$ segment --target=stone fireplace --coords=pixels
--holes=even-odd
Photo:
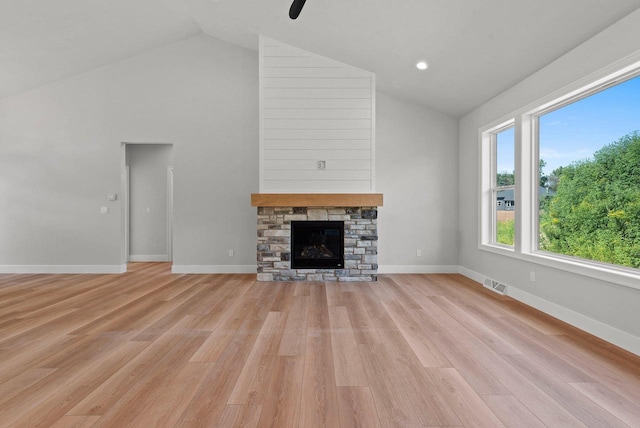
[[[378,211],[377,207],[382,205],[382,194],[253,194],[252,205],[257,207],[257,277],[259,281],[377,281],[378,232],[377,225]],[[343,266],[329,267],[292,267],[292,222],[297,225],[306,222],[327,226],[333,222],[340,222],[343,228],[342,233]],[[309,240],[315,242],[307,244],[307,252],[319,254],[315,257],[325,257],[322,253],[333,253],[337,251],[337,246],[333,243],[335,232],[325,232],[327,236],[317,236]]]

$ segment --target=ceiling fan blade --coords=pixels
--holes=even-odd
[[[290,8],[289,13],[289,17],[292,19],[296,19],[299,15],[306,1],[307,0],[294,0]]]

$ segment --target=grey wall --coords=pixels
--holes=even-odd
[[[582,322],[581,328],[590,328],[593,333],[618,334],[623,338],[619,343],[639,343],[640,327],[638,312],[640,305],[640,290],[599,280],[553,268],[484,251],[478,249],[478,221],[479,205],[478,192],[479,164],[478,160],[479,152],[478,129],[575,82],[624,58],[640,49],[640,11],[632,14],[468,115],[460,121],[460,140],[459,161],[460,179],[458,192],[460,212],[459,224],[460,232],[460,244],[458,248],[461,265],[473,271],[501,281],[527,293],[544,306],[553,309],[571,319]],[[530,270],[536,271],[536,283],[529,282]]]
[[[63,265],[121,266],[124,262],[122,235],[122,200],[107,202],[107,194],[122,192],[121,174],[123,167],[122,142],[170,142],[174,144],[175,181],[174,263],[188,265],[255,265],[255,209],[250,206],[250,192],[257,192],[258,174],[258,66],[256,53],[206,36],[198,36],[0,101],[0,181],[1,185],[0,266],[38,265],[42,266]],[[100,206],[109,206],[110,214],[100,214]],[[227,256],[230,248],[236,249],[234,258]]]
[[[379,209],[379,238],[380,252],[378,261],[383,272],[424,271],[444,271],[450,265],[455,272],[458,262],[457,254],[458,172],[457,121],[448,116],[378,92],[376,98],[376,191],[384,194],[384,206]],[[422,257],[415,256],[418,249],[422,251]]]
[[[0,267],[25,268],[87,265],[94,272],[102,266],[124,266],[122,200],[107,202],[108,193],[122,193],[123,143],[172,143],[174,148],[174,265],[194,272],[214,265],[225,271],[255,270],[255,209],[250,206],[250,193],[258,191],[258,53],[202,35],[134,57],[11,98],[0,100],[0,202],[2,210],[0,233]],[[380,213],[380,264],[408,267],[456,264],[456,120],[380,93],[377,104],[377,190],[385,194],[385,204]],[[100,214],[100,206],[109,206],[110,214]],[[415,257],[417,248],[423,249],[422,258]],[[228,249],[234,249],[234,256],[229,258]]]
[[[129,247],[130,261],[167,261],[169,253],[168,248],[168,168],[173,165],[173,146],[169,144],[126,144],[126,160],[130,170],[129,187]]]

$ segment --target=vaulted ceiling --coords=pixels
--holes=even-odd
[[[639,0],[309,0],[296,21],[288,19],[289,0],[5,0],[0,3],[0,99],[201,33],[256,50],[259,34],[375,72],[380,90],[456,117],[464,115],[640,7]],[[415,67],[417,60],[426,60],[430,67],[421,73]]]

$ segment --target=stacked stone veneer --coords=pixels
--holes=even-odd
[[[316,207],[310,208],[288,207],[259,207],[257,225],[258,242],[257,249],[257,277],[259,281],[377,281],[377,258],[378,241],[377,226],[377,207]],[[291,221],[313,221],[315,220],[344,221],[344,269],[291,269]]]

